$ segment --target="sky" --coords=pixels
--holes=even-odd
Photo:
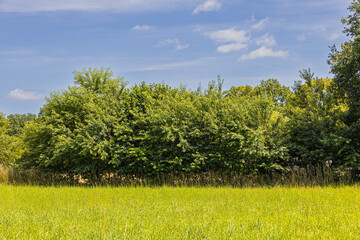
[[[182,84],[191,89],[206,88],[209,81],[215,80],[219,74],[224,80],[224,90],[233,86],[248,85],[255,86],[262,80],[277,78],[282,85],[290,86],[299,79],[299,70],[310,68],[319,77],[331,77],[327,60],[332,44],[338,46],[347,39],[342,32],[344,27],[341,23],[341,18],[349,14],[347,8],[352,0],[157,0],[19,0],[0,0],[0,111],[6,114],[25,113],[38,113],[51,92],[65,90],[74,83],[73,72],[89,67],[93,68],[110,67],[115,76],[124,77],[130,87],[141,82],[152,83],[164,83],[177,88]]]

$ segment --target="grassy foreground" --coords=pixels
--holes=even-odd
[[[356,239],[360,238],[360,187],[292,188],[246,188],[242,189],[228,188],[177,188],[163,187],[153,188],[99,187],[95,188],[73,187],[37,187],[0,185],[0,239]]]

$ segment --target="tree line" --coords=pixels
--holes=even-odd
[[[360,6],[358,0],[349,5],[350,15],[342,19],[349,40],[342,44],[340,49],[333,47],[328,59],[333,78],[318,78],[308,69],[300,71],[301,81],[296,81],[292,87],[283,86],[275,79],[262,80],[257,86],[235,86],[226,91],[222,89],[224,79],[218,77],[217,81],[211,81],[206,89],[189,90],[185,86],[171,87],[165,84],[149,84],[143,83],[128,87],[124,79],[115,77],[109,69],[84,69],[74,74],[74,85],[65,90],[51,93],[38,115],[0,115],[0,164],[26,169],[33,168],[45,172],[64,174],[71,176],[79,175],[89,178],[97,178],[110,173],[149,176],[170,173],[193,173],[210,172],[256,174],[280,173],[311,165],[329,165],[340,172],[348,169],[355,177],[360,171],[360,53],[359,22]]]

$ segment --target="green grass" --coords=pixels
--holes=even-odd
[[[290,188],[281,187],[269,188],[172,188],[168,187],[148,188],[121,187],[117,188],[107,187],[88,188],[82,187],[37,187],[0,185],[0,239],[360,239],[360,187]]]

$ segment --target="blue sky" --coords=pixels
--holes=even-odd
[[[62,90],[73,84],[73,71],[89,67],[110,67],[116,76],[124,77],[130,86],[143,81],[150,83],[165,83],[178,88],[181,83],[194,90],[200,83],[203,88],[219,74],[225,79],[224,88],[241,85],[257,85],[262,79],[275,78],[285,85],[291,86],[295,80],[299,80],[299,70],[310,67],[318,77],[331,76],[326,61],[332,44],[338,45],[346,40],[342,32],[343,26],[339,20],[348,14],[347,8],[352,0],[163,0],[31,0],[0,0],[0,82],[0,111],[7,114],[18,113],[38,113],[50,92]]]

